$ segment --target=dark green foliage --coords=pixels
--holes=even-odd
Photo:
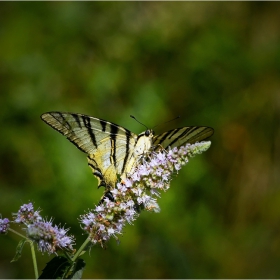
[[[136,133],[146,129],[128,116],[133,115],[150,128],[180,115],[180,119],[155,128],[157,134],[176,127],[191,125],[211,126],[216,130],[212,138],[212,145],[208,151],[192,159],[171,183],[171,188],[159,201],[162,212],[158,214],[142,212],[135,224],[126,227],[119,246],[112,240],[105,251],[97,246],[83,256],[87,266],[82,277],[90,278],[280,278],[280,237],[279,233],[280,201],[280,133],[279,129],[280,117],[280,37],[280,2],[208,2],[0,2],[0,116],[1,126],[0,149],[0,212],[3,218],[18,210],[19,206],[31,200],[35,206],[43,209],[42,215],[55,218],[54,222],[71,228],[71,233],[77,237],[77,246],[87,237],[82,234],[77,218],[100,200],[104,189],[97,189],[97,182],[87,165],[86,156],[68,141],[41,121],[40,114],[49,111],[67,111],[87,114],[119,124]],[[19,262],[10,263],[19,237],[8,234],[0,237],[0,258],[2,278],[30,278],[34,276],[30,252],[25,245]],[[39,269],[43,269],[51,257],[37,253]]]
[[[82,259],[78,259],[75,263],[72,263],[67,260],[67,258],[61,256],[57,256],[52,259],[52,260],[48,262],[42,273],[39,277],[39,279],[81,279],[84,267],[85,267],[85,263]]]

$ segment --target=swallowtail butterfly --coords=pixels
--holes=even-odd
[[[98,181],[98,186],[104,186],[108,191],[114,187],[117,181],[118,177],[125,178],[137,164],[142,156],[151,151],[157,150],[161,148],[167,149],[169,147],[179,147],[187,143],[192,144],[203,140],[209,137],[215,132],[211,127],[196,126],[184,127],[173,129],[158,135],[154,135],[154,131],[149,129],[137,135],[126,129],[116,124],[97,118],[81,114],[74,113],[48,112],[41,115],[43,121],[62,134],[79,149],[87,154],[88,163]]]

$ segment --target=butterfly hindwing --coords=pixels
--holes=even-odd
[[[94,175],[100,180],[99,185],[108,186],[110,188],[115,185],[117,178],[117,174],[124,174],[127,170],[127,165],[128,161],[133,155],[133,149],[135,142],[134,137],[130,137],[125,138],[119,135],[114,138],[105,139],[99,143],[98,148],[96,152],[88,155],[88,163],[92,170]]]
[[[184,127],[171,130],[168,131],[158,135],[153,136],[153,146],[156,150],[158,147],[162,147],[165,149],[168,147],[179,147],[187,143],[193,144],[197,142],[199,142],[209,137],[214,133],[213,129],[209,127],[197,126],[193,126],[189,127]]]

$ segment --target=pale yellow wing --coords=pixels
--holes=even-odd
[[[116,124],[100,119],[81,114],[56,112],[48,112],[41,115],[42,120],[65,136],[80,150],[88,154],[88,165],[92,168],[93,174],[99,179],[99,185],[103,185],[109,189],[115,186],[117,178],[117,174],[121,175],[130,171],[127,167],[127,163],[130,162],[133,154],[133,148],[136,142],[137,136],[128,130]]]

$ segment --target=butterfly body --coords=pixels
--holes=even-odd
[[[142,155],[147,153],[151,148],[152,147],[153,131],[151,130],[146,130],[138,135],[133,153],[135,157],[137,157],[142,156]]]
[[[165,149],[168,147],[180,146],[186,143],[194,143],[205,139],[211,136],[214,130],[209,127],[201,127],[197,126],[189,127],[184,127],[171,130],[155,136],[153,130],[147,130],[137,135],[126,129],[113,123],[100,119],[81,114],[56,112],[48,112],[41,116],[42,120],[65,136],[79,149],[87,154],[88,164],[92,170],[93,174],[98,180],[98,186],[104,186],[108,190],[113,189],[119,176],[123,179],[132,171],[142,157],[146,155],[150,152],[159,149],[160,146]]]

